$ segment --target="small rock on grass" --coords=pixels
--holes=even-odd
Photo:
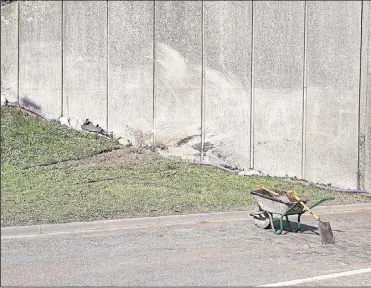
[[[262,174],[258,171],[251,169],[247,170],[241,171],[237,174],[239,175],[242,176],[249,176],[260,175]]]
[[[70,127],[69,119],[66,117],[60,117],[58,120],[60,124],[65,125]]]
[[[132,142],[131,144],[130,140],[122,138],[121,138],[119,139],[118,140],[119,144],[124,145],[122,146],[128,147],[132,146]]]

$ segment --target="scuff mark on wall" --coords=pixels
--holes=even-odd
[[[162,42],[156,43],[156,80],[164,84],[167,93],[168,101],[173,104],[171,110],[167,110],[157,114],[158,121],[162,124],[155,129],[161,130],[163,137],[157,137],[157,141],[165,144],[170,147],[177,147],[176,151],[173,149],[177,156],[185,156],[190,158],[195,155],[193,151],[201,151],[199,140],[193,135],[201,135],[201,124],[198,119],[197,115],[191,113],[201,113],[201,111],[184,111],[184,107],[188,107],[190,102],[196,102],[197,98],[201,98],[201,94],[194,93],[193,87],[197,87],[202,70],[202,66],[190,62],[177,50]],[[208,144],[205,150],[207,157],[219,162],[235,164],[232,160],[233,157],[239,158],[238,153],[239,149],[233,145],[236,134],[227,124],[222,111],[227,111],[238,119],[240,115],[244,115],[248,110],[248,96],[246,92],[247,88],[243,84],[239,77],[230,71],[226,70],[222,72],[206,66],[204,69],[207,76],[205,80],[205,84],[208,88],[208,94],[204,96],[213,98],[220,110],[216,111],[215,115],[210,115],[207,128],[209,146]],[[246,105],[240,105],[240,99],[246,99]],[[220,91],[230,90],[231,91],[227,94]],[[235,94],[237,90],[239,94]]]

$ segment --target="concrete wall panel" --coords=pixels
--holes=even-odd
[[[364,161],[365,165],[364,176],[364,187],[361,188],[371,191],[371,72],[370,70],[368,71],[367,80],[368,85],[367,92],[367,98],[366,115],[365,113],[366,121],[366,130],[364,147],[365,151],[365,157]],[[371,48],[369,45],[369,51],[371,51],[370,48]],[[371,39],[370,35],[368,39]]]
[[[62,108],[62,73],[61,59],[62,23],[62,5],[61,1],[30,1],[24,2],[19,2],[20,8],[19,60],[19,97],[21,102],[28,102],[32,103],[45,115],[52,118],[57,118],[61,116]]]
[[[302,114],[303,92],[302,88],[303,80],[304,24],[304,1],[290,2],[264,1],[254,3],[254,65],[253,96],[254,106],[253,110],[254,124],[254,168],[275,176],[300,176],[301,172],[302,146]]]
[[[252,17],[252,6],[251,1],[206,1],[204,5],[204,41],[205,105],[205,155],[204,159],[216,163],[221,163],[242,168],[250,168],[250,135],[251,59]]]
[[[367,64],[364,70],[367,73],[363,73],[362,92],[364,92],[365,99],[364,103],[365,107],[361,107],[361,111],[364,111],[365,139],[363,148],[364,150],[364,176],[363,183],[364,187],[360,187],[371,192],[371,26],[371,3],[364,1],[363,4],[364,5],[363,10],[363,31],[364,35],[363,40],[363,44],[365,48],[363,51],[363,56],[362,63],[367,60]]]
[[[155,80],[155,140],[157,144],[163,144],[170,146],[169,151],[176,155],[181,155],[188,158],[195,158],[199,160],[200,152],[193,148],[201,145],[201,99],[202,27],[202,1],[155,1],[155,34],[156,44],[155,49],[156,53]]]
[[[63,105],[63,112],[64,116],[75,118],[81,121],[88,119],[106,129],[107,119],[107,1],[64,1],[64,82]]]
[[[108,100],[109,130],[131,140],[136,145],[143,141],[151,144],[152,139],[153,117],[153,27],[154,1],[113,1],[109,2],[109,95]]]
[[[305,179],[323,183],[332,183],[344,187],[357,188],[358,153],[358,114],[360,59],[360,41],[361,1],[340,2],[310,1],[308,5],[308,34],[307,67],[307,105],[306,148]]]
[[[18,101],[18,41],[18,1],[1,7],[1,93],[5,95],[7,99],[11,102]]]

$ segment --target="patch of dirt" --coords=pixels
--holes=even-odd
[[[153,152],[149,151],[143,151],[139,152],[136,148],[123,148],[107,152],[98,154],[87,157],[82,159],[66,161],[50,165],[49,165],[43,169],[58,169],[70,167],[82,167],[86,168],[93,167],[117,167],[138,166],[142,166],[148,165],[156,161],[163,159],[163,157],[157,155]]]

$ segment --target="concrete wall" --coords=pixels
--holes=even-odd
[[[61,51],[62,32],[61,28],[62,22],[62,8],[61,1],[27,1],[19,3],[19,94],[20,102],[30,103],[34,103],[34,107],[50,117],[57,118],[61,116],[62,110],[61,94],[62,92],[62,49]]]
[[[371,6],[370,2],[363,2],[363,9],[362,26],[363,30],[362,41],[361,81],[360,108],[360,156],[360,187],[371,190]]]
[[[1,92],[6,93],[7,97],[10,102],[18,101],[18,3],[14,3],[14,4],[1,7]]]
[[[303,74],[304,28],[304,1],[296,1],[280,2],[276,1],[254,2],[254,50],[253,99],[254,107],[253,111],[254,151],[254,167],[272,175],[301,177],[302,152]]]
[[[127,138],[131,138],[135,145],[143,143],[149,144],[153,139],[152,135],[153,129],[153,11],[154,1],[108,1],[109,12],[108,35],[108,57],[109,61],[108,72],[108,129]]]
[[[63,98],[63,116],[72,117],[82,119],[88,119],[104,128],[107,128],[107,78],[108,80],[107,69],[107,1],[64,1],[63,4]]]
[[[361,10],[361,2],[351,1],[331,2],[317,1],[308,3],[308,38],[307,61],[307,107],[306,136],[306,158],[305,177],[313,181],[337,183],[342,186],[349,186],[353,187],[357,186],[358,146],[358,121],[360,68]]]
[[[155,145],[165,145],[170,146],[170,153],[192,159],[200,159],[200,152],[192,147],[201,143],[201,99],[202,57],[202,1],[155,1],[155,74],[154,79],[155,83],[154,100],[155,105],[154,109]]]
[[[251,1],[206,1],[204,5],[204,43],[203,47],[204,65],[204,109],[203,113],[204,123],[203,131],[205,139],[204,150],[204,159],[211,162],[249,168],[250,162],[250,118],[251,84],[252,5]]]
[[[132,1],[31,1],[10,4],[1,8],[1,60],[2,78],[10,89],[3,91],[11,102],[28,96],[48,117],[57,118],[62,115],[83,121],[87,118],[114,133],[130,139],[136,145],[154,145],[167,148],[163,152],[198,161],[203,160],[246,169],[252,168],[274,176],[293,176],[340,187],[371,189],[371,99],[370,4],[366,1],[275,1]],[[9,73],[3,73],[7,63],[11,63]]]

